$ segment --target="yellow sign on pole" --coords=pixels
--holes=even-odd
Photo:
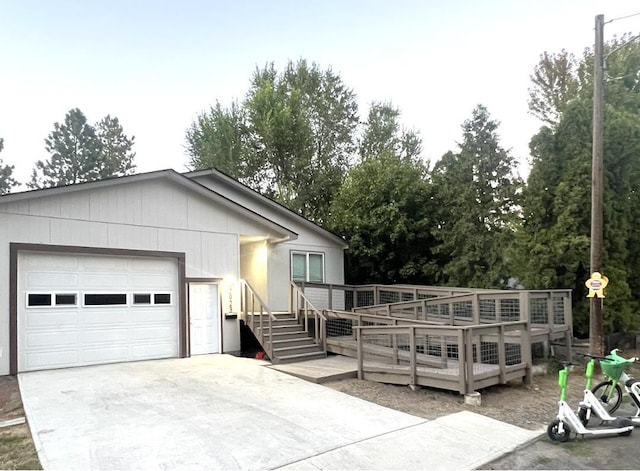
[[[599,298],[605,298],[604,290],[607,285],[609,281],[607,277],[598,272],[594,272],[591,276],[585,283],[586,286],[589,290],[587,297],[590,298],[594,297]]]

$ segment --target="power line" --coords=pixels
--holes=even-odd
[[[621,17],[615,18],[605,22],[605,24],[607,24],[616,21],[633,17],[640,15],[640,12],[636,13],[628,15]]]

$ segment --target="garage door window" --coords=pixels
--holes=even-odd
[[[27,293],[27,307],[40,307],[63,306],[77,306],[77,293]]]
[[[103,294],[84,294],[84,306],[98,306],[121,305],[127,305],[127,297],[125,293],[107,293]]]
[[[58,306],[73,306],[77,305],[77,298],[76,294],[55,294],[55,305]]]
[[[34,307],[51,306],[52,297],[50,293],[43,294],[41,293],[29,293],[27,297],[28,300],[27,305],[29,307]]]
[[[171,305],[171,293],[133,293],[133,305]]]

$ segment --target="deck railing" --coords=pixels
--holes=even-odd
[[[273,321],[277,319],[268,306],[264,303],[260,297],[246,280],[240,280],[241,286],[241,304],[242,318],[245,323],[258,338],[257,339],[264,348],[269,358],[274,358],[273,353],[273,345],[271,341],[273,338]]]
[[[297,286],[295,282],[290,282],[290,310],[303,325],[306,332],[313,332],[315,342],[323,348],[324,352],[327,352],[326,339],[326,323],[327,319],[321,311],[315,308],[308,298],[305,295],[301,288]]]
[[[359,286],[304,283],[299,286],[313,305],[321,309],[361,312],[454,325],[483,324],[518,321],[530,322],[532,326],[549,332],[572,331],[571,290],[497,290],[432,287],[408,285],[371,285]]]
[[[360,379],[415,386],[419,385],[452,390],[464,394],[495,384],[503,384],[512,379],[523,378],[527,384],[531,381],[531,357],[529,345],[529,330],[526,322],[504,322],[491,325],[471,326],[436,326],[418,325],[354,326],[357,340],[358,374]]]

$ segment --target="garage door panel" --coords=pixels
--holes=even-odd
[[[90,257],[82,257],[78,259],[79,271],[92,273],[126,273],[128,270],[128,259],[124,258]]]
[[[128,329],[102,329],[100,330],[83,330],[78,337],[78,341],[81,346],[89,346],[93,344],[112,344],[116,343],[126,345],[130,339],[130,333]]]
[[[155,327],[149,327],[137,328],[133,331],[133,335],[132,340],[136,341],[145,340],[168,340],[173,339],[174,329],[169,326],[159,326]]]
[[[152,309],[147,309],[135,310],[131,313],[133,322],[136,323],[152,323],[157,322],[166,323],[175,319],[174,310],[158,309],[150,308]]]
[[[176,356],[177,346],[170,346],[164,343],[160,343],[156,344],[132,345],[130,353],[131,357],[138,360],[147,359],[149,354],[150,353],[158,358],[164,358]]]
[[[103,309],[98,309],[93,306],[90,310],[85,307],[82,311],[80,322],[81,324],[86,326],[107,325],[120,325],[128,323],[131,317],[131,311],[125,308],[104,307]]]
[[[54,333],[50,332],[32,333],[26,336],[26,346],[30,349],[36,350],[43,347],[48,349],[65,348],[76,345],[78,341],[77,331],[59,331]]]
[[[34,309],[27,312],[25,327],[30,328],[64,328],[60,326],[67,326],[77,324],[78,316],[77,312],[54,312],[37,309]]]
[[[85,273],[80,276],[79,286],[84,289],[105,289],[105,287],[109,287],[108,291],[120,290],[125,289],[128,285],[128,274],[100,273]]]
[[[79,363],[84,364],[97,364],[109,362],[126,361],[130,358],[130,347],[127,345],[121,345],[119,346],[114,346],[98,348],[87,348],[80,351]]]
[[[54,271],[59,273],[64,272],[72,272],[74,273],[78,271],[78,259],[74,257],[70,257],[65,255],[60,255],[50,254],[46,257],[23,257],[21,260],[21,265],[28,271],[35,269],[38,271],[46,271],[49,269],[53,269]]]
[[[26,253],[21,252],[18,257],[18,371],[78,366],[114,362],[173,357],[179,356],[178,281],[178,265],[175,260],[165,259],[66,254]],[[133,304],[133,293],[144,294],[151,304]],[[91,301],[97,304],[85,306],[83,301],[86,294],[92,294]],[[39,295],[31,297],[33,302],[41,305],[27,307],[29,293]],[[156,304],[166,300],[166,293],[170,294],[170,304]],[[47,294],[54,305],[47,305]],[[71,297],[55,296],[60,294],[75,295]],[[127,304],[108,304],[114,302]]]
[[[78,365],[79,356],[77,350],[68,350],[64,351],[51,351],[27,353],[23,370],[34,370],[48,368],[58,368]]]
[[[78,275],[74,273],[69,273],[41,272],[39,273],[29,273],[27,280],[27,283],[31,290],[41,289],[62,288],[62,287],[75,289],[78,285]]]

